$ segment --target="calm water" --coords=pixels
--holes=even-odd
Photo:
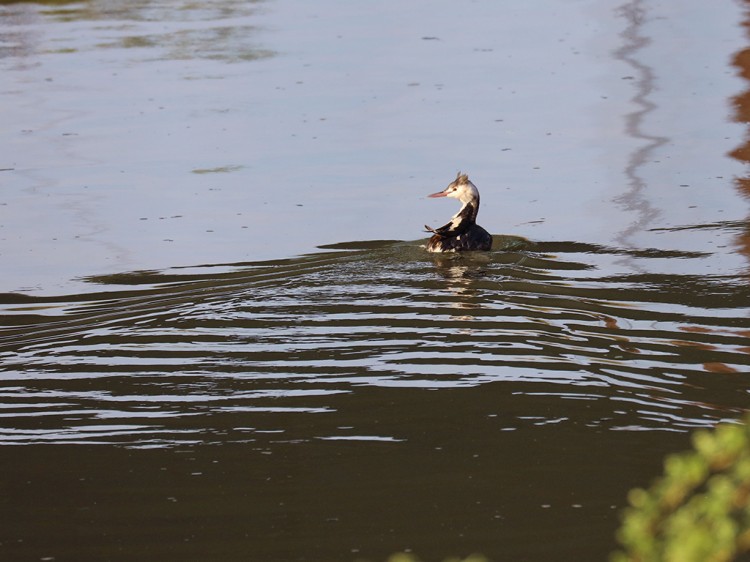
[[[686,2],[673,12],[662,4],[545,1],[545,9],[421,2],[351,6],[335,2],[216,2],[93,2],[0,3],[1,167],[0,217],[0,558],[12,560],[381,560],[394,551],[411,550],[428,560],[480,551],[494,560],[602,560],[615,546],[613,535],[629,488],[647,483],[660,471],[662,455],[688,446],[690,430],[738,418],[748,405],[750,346],[746,180],[747,67],[743,4]],[[459,167],[468,170],[483,194],[480,222],[498,236],[492,253],[435,257],[422,249],[421,223],[441,224],[456,209],[421,197],[444,186]]]

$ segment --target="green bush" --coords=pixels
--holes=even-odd
[[[629,495],[629,506],[625,511],[617,537],[624,550],[612,554],[611,562],[727,562],[744,553],[750,552],[750,423],[721,425],[713,431],[701,430],[693,434],[693,450],[667,457],[664,464],[664,474],[654,482],[650,489],[633,489]]]

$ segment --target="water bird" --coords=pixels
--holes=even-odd
[[[457,199],[462,203],[462,207],[451,219],[447,224],[436,229],[425,225],[426,231],[434,233],[427,245],[427,251],[436,253],[470,251],[486,251],[492,248],[492,236],[483,228],[475,223],[479,208],[480,200],[478,189],[469,179],[468,175],[458,172],[456,179],[452,182],[442,191],[429,195],[430,198],[449,197]]]

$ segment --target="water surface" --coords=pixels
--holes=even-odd
[[[662,455],[688,446],[690,430],[737,419],[747,407],[750,342],[746,184],[747,63],[743,5],[731,2],[679,4],[545,0],[543,6],[414,1],[399,3],[213,2],[0,2],[1,89],[0,296],[0,557],[16,560],[379,560],[398,550],[411,550],[428,560],[480,551],[494,560],[602,560],[615,546],[614,533],[630,487],[647,484],[660,470]],[[459,168],[468,172],[482,192],[481,224],[497,235],[494,251],[481,255],[437,256],[424,252],[421,224],[442,224],[455,208],[423,197],[447,184]]]

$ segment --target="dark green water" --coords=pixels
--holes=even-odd
[[[411,549],[430,559],[479,551],[497,560],[600,560],[614,547],[613,534],[629,487],[646,483],[659,471],[662,454],[687,446],[687,430],[738,417],[747,403],[750,320],[746,276],[679,275],[654,272],[676,260],[700,264],[707,256],[657,250],[636,252],[575,243],[538,243],[528,250],[473,256],[432,257],[415,243],[381,242],[343,245],[351,249],[274,262],[228,265],[93,278],[92,293],[62,297],[3,296],[0,456],[4,472],[2,548],[9,559],[112,560],[153,559],[349,560]],[[625,273],[622,262],[651,273]]]

